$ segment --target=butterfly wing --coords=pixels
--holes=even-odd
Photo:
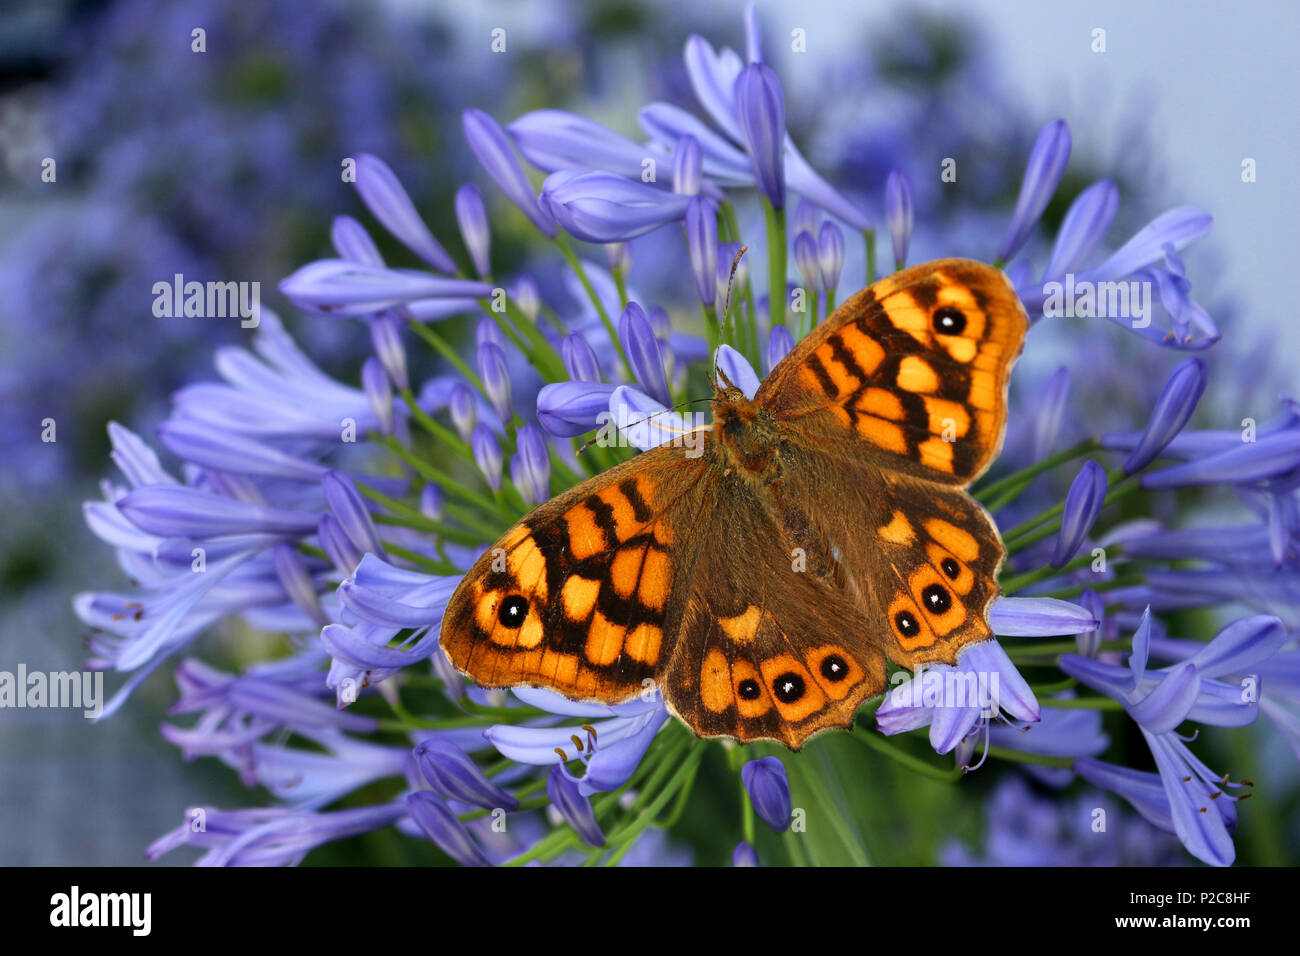
[[[700,735],[775,740],[796,748],[812,733],[829,726],[847,726],[861,701],[884,690],[885,658],[875,647],[849,638],[867,626],[856,605],[845,596],[835,568],[820,576],[803,573],[798,532],[772,511],[770,495],[725,467],[709,432],[699,458],[685,458],[682,448],[658,447],[585,482],[534,510],[476,562],[452,597],[442,623],[441,644],[452,664],[483,686],[540,686],[576,699],[617,703],[658,686],[671,710]]]
[[[1029,322],[1014,289],[1001,271],[973,260],[945,259],[909,268],[885,278],[850,298],[787,355],[762,384],[754,400],[782,421],[798,420],[811,441],[831,447],[856,438],[857,455],[884,468],[947,485],[966,486],[984,470],[999,452],[1006,420],[1006,391],[1011,365],[1019,354]]]
[[[807,738],[825,728],[850,726],[860,703],[886,689],[886,664],[882,650],[862,638],[870,624],[858,603],[851,599],[841,565],[806,550],[808,526],[803,512],[782,513],[766,490],[734,472],[716,479],[718,506],[705,530],[711,542],[698,553],[673,655],[663,675],[665,697],[671,709],[701,736],[728,736],[744,742],[768,738],[797,750]]]
[[[548,688],[575,699],[613,703],[633,698],[655,677],[673,649],[677,630],[668,623],[682,602],[683,565],[691,562],[700,542],[682,529],[690,529],[707,503],[699,486],[705,475],[707,458],[687,455],[685,447],[660,446],[591,478],[534,509],[473,565],[453,595],[443,619],[440,642],[452,665],[484,687],[527,685]]]

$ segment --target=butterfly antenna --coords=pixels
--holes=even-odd
[[[727,292],[722,316],[724,327],[729,324],[733,300],[735,278],[742,258],[748,250],[748,246],[741,246],[736,253],[731,264],[728,281]]]

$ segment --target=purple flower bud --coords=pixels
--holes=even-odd
[[[619,321],[619,335],[632,370],[638,382],[647,394],[664,405],[671,406],[671,398],[660,344],[642,307],[631,301],[624,310]]]
[[[905,265],[913,227],[913,205],[910,186],[906,177],[900,170],[894,170],[888,175],[885,192],[885,207],[886,223],[891,235],[896,268],[901,269]]]
[[[810,291],[815,291],[819,289],[821,276],[818,255],[817,244],[811,232],[801,231],[794,236],[793,247],[795,263],[806,289]]]
[[[1032,457],[1034,461],[1042,460],[1050,452],[1053,442],[1059,437],[1071,387],[1071,375],[1067,366],[1062,365],[1049,377],[1038,400],[1034,403],[1036,407],[1033,417],[1032,446]]]
[[[318,540],[321,546],[337,569],[346,576],[351,575],[364,556],[361,550],[354,545],[343,531],[337,519],[331,514],[326,514],[321,517],[317,531]]]
[[[584,336],[577,332],[567,335],[561,345],[562,358],[571,380],[582,382],[600,382],[602,378],[596,354]]]
[[[505,132],[493,118],[480,110],[470,109],[463,112],[463,128],[471,150],[489,175],[505,193],[545,235],[553,238],[556,234],[555,227],[541,208],[530,184],[511,147]]]
[[[408,812],[433,843],[456,862],[466,866],[491,866],[489,861],[454,814],[431,791],[419,790],[407,795],[405,801]]]
[[[1300,467],[1300,431],[1292,428],[1259,437],[1255,442],[1244,442],[1238,447],[1233,447],[1141,477],[1141,486],[1150,489],[1164,489],[1194,485],[1219,484],[1237,485],[1254,483],[1285,475]]]
[[[786,197],[785,174],[785,145],[786,127],[785,102],[780,82],[773,70],[761,63],[753,63],[741,71],[735,82],[734,92],[737,119],[756,179],[758,189],[776,209],[784,208]]]
[[[997,253],[997,259],[1004,262],[1010,260],[1023,246],[1044,211],[1063,175],[1071,151],[1071,139],[1068,127],[1064,120],[1056,120],[1043,128],[1032,149],[1011,223]]]
[[[1061,568],[1071,560],[1080,548],[1102,509],[1108,486],[1106,473],[1096,462],[1090,460],[1084,464],[1067,493],[1061,525],[1051,563],[1054,568]]]
[[[794,347],[793,337],[789,330],[783,325],[778,324],[772,327],[768,337],[765,357],[767,370],[769,374]]]
[[[511,386],[508,366],[505,354],[501,347],[491,342],[485,342],[479,345],[477,352],[478,369],[487,397],[503,423],[511,420]]]
[[[1077,269],[1084,259],[1099,243],[1113,222],[1118,208],[1119,194],[1115,183],[1109,180],[1101,180],[1084,190],[1071,205],[1058,232],[1049,263],[1043,274],[1044,279],[1063,275]]]
[[[340,258],[375,266],[384,266],[383,259],[372,239],[361,223],[351,216],[339,215],[333,220],[331,231],[331,242]]]
[[[989,613],[989,625],[998,636],[1019,637],[1055,636],[1080,633],[1097,628],[1100,622],[1087,610],[1074,603],[1052,598],[1030,598],[1002,597],[996,600]]]
[[[818,242],[818,255],[823,284],[827,290],[832,292],[837,288],[844,260],[845,241],[842,230],[834,222],[826,221],[820,228]]]
[[[475,343],[477,348],[489,343],[503,349],[505,348],[505,338],[498,324],[491,318],[485,316],[478,321],[475,328]]]
[[[647,233],[682,218],[691,197],[678,195],[635,180],[626,179],[603,171],[562,171],[549,176],[543,186],[541,201],[554,220],[579,239],[596,243],[623,242]]]
[[[683,195],[694,196],[700,192],[702,177],[702,156],[699,142],[692,136],[687,135],[678,140],[673,156],[673,192]]]
[[[549,452],[541,429],[532,424],[527,424],[519,429],[517,439],[517,453],[514,459],[518,461],[518,471],[511,476],[522,492],[526,488],[533,503],[540,503],[550,499],[550,483],[551,469]]]
[[[551,109],[540,109],[521,116],[507,127],[511,138],[528,161],[538,168],[548,173],[569,169],[600,169],[633,178],[641,176],[643,161],[647,158],[647,147],[614,132],[597,122],[567,111]]]
[[[801,232],[817,233],[821,212],[819,207],[806,199],[801,199],[796,206],[790,227],[795,235]]]
[[[454,204],[458,223],[464,243],[469,252],[477,273],[482,279],[491,274],[490,257],[490,228],[488,216],[482,196],[477,187],[471,184],[465,184],[457,191]]]
[[[1160,393],[1148,424],[1137,445],[1123,463],[1125,474],[1133,474],[1154,460],[1160,453],[1184,428],[1194,411],[1207,383],[1207,368],[1203,360],[1190,357],[1176,367]]]
[[[746,397],[752,399],[760,384],[758,377],[745,357],[739,352],[730,346],[723,344],[716,351],[714,357],[714,366],[733,385],[740,389]]]
[[[519,803],[513,796],[492,783],[470,756],[454,744],[430,738],[414,748],[413,755],[421,772],[435,792],[444,798],[490,810],[500,808],[510,811],[517,809]]]
[[[444,515],[445,493],[440,485],[434,483],[430,483],[425,485],[421,492],[419,507],[421,514],[434,521],[441,521]]]
[[[761,819],[778,832],[783,832],[789,827],[792,810],[792,803],[786,770],[778,757],[765,757],[760,759],[747,762],[742,768],[741,777],[755,811]]]
[[[372,553],[381,558],[386,556],[375,527],[361,495],[351,478],[339,471],[331,471],[322,478],[322,485],[327,505],[342,531],[361,553]]]
[[[1095,629],[1078,633],[1076,637],[1076,646],[1080,655],[1090,658],[1096,658],[1100,652],[1101,644],[1103,640],[1105,613],[1104,609],[1105,603],[1098,593],[1090,589],[1084,589],[1079,597],[1078,604],[1095,617],[1099,625]]]
[[[401,337],[402,322],[391,313],[381,313],[373,318],[369,323],[372,345],[376,355],[393,383],[399,390],[404,391],[410,388],[405,349]]]
[[[605,840],[588,797],[582,795],[578,783],[567,774],[562,764],[556,764],[551,770],[547,780],[547,792],[553,806],[586,843],[593,846],[604,846]]]
[[[477,404],[473,394],[467,386],[458,382],[451,390],[448,402],[449,412],[453,423],[462,439],[468,442],[472,431],[477,423]]]
[[[532,323],[536,323],[542,304],[539,290],[535,281],[531,276],[523,275],[516,280],[510,296],[519,308]]]
[[[420,217],[408,195],[390,168],[379,158],[369,154],[360,154],[356,162],[356,185],[363,201],[372,214],[397,238],[417,255],[440,272],[454,274],[457,270],[454,261],[432,235]]]
[[[713,305],[717,296],[718,249],[717,210],[711,200],[698,196],[693,198],[687,207],[685,215],[685,229],[689,256],[697,284],[697,290],[703,305]]]
[[[339,259],[323,259],[306,264],[281,281],[278,288],[297,306],[312,313],[337,316],[365,316],[410,303],[422,304],[426,300],[461,300],[487,296],[492,293],[492,286],[482,282],[441,277],[418,271],[392,269]],[[463,303],[439,301],[437,305],[460,311],[468,307]]]
[[[380,361],[373,356],[363,362],[361,377],[364,391],[379,421],[381,432],[386,435],[392,435],[394,424],[393,392],[390,380]]]
[[[747,842],[742,841],[733,849],[732,862],[733,867],[757,867],[759,863],[757,855],[753,846]]]
[[[495,435],[487,426],[480,424],[473,429],[470,441],[472,453],[479,468],[493,491],[501,490],[503,482],[503,457],[499,442]]]
[[[537,420],[548,433],[561,437],[572,437],[583,434],[598,427],[601,414],[608,415],[609,411],[610,397],[617,386],[588,381],[575,381],[545,385],[539,392],[537,400]]]

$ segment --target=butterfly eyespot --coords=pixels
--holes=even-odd
[[[747,701],[752,701],[758,699],[761,695],[761,688],[757,681],[751,678],[747,678],[739,682],[737,686],[737,693],[740,698]]]
[[[502,626],[511,629],[520,627],[527,616],[529,608],[529,603],[527,599],[521,596],[516,595],[508,598],[502,602],[498,612],[498,620]]]
[[[901,611],[895,615],[894,622],[899,633],[905,637],[915,637],[920,631],[920,626],[916,619],[910,612],[905,611]]]
[[[933,325],[936,332],[947,335],[959,335],[966,328],[967,320],[963,312],[953,306],[943,306],[935,311],[933,315]]]
[[[948,578],[956,580],[960,573],[960,567],[955,559],[949,557],[943,559],[940,564],[941,569]]]
[[[773,688],[776,697],[783,703],[790,704],[796,702],[804,696],[806,688],[803,678],[794,672],[786,672],[776,678]]]
[[[942,586],[935,583],[926,587],[922,592],[922,599],[927,609],[936,614],[942,614],[948,611],[951,606],[951,594]]]
[[[831,654],[822,659],[820,670],[822,676],[829,681],[837,683],[847,677],[849,670],[847,663],[842,657],[836,654]]]

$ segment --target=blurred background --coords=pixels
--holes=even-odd
[[[105,423],[116,419],[148,434],[181,383],[211,376],[211,349],[249,336],[236,320],[154,319],[152,284],[172,278],[260,281],[263,295],[322,367],[355,383],[363,341],[355,325],[299,318],[274,288],[294,268],[327,252],[330,219],[360,206],[338,173],[342,157],[372,151],[391,164],[436,235],[454,236],[453,192],[473,174],[458,114],[473,105],[504,121],[539,106],[573,109],[634,137],[636,109],[652,99],[691,103],[680,50],[690,32],[743,50],[742,2],[644,4],[625,0],[460,3],[189,0],[8,0],[0,19],[0,669],[79,670],[85,633],[70,609],[73,592],[123,584],[110,552],[84,529],[79,506],[109,469]],[[1294,115],[1300,8],[1282,0],[1229,11],[1211,2],[1047,4],[1003,0],[897,3],[759,2],[771,60],[785,82],[792,134],[814,166],[879,216],[884,179],[896,167],[910,175],[917,203],[913,261],[952,251],[989,257],[1015,199],[1029,146],[1044,123],[1064,116],[1074,133],[1074,156],[1047,222],[1058,221],[1074,194],[1103,175],[1117,180],[1123,205],[1112,236],[1127,235],[1166,208],[1191,202],[1212,212],[1217,226],[1186,255],[1196,293],[1225,334],[1210,360],[1217,382],[1202,415],[1270,417],[1279,391],[1293,389],[1300,330],[1290,307],[1300,195],[1289,179],[1300,136]],[[130,864],[192,804],[247,805],[234,774],[214,764],[185,765],[155,731],[174,693],[164,668],[113,719],[96,725],[67,710],[0,711],[0,864]],[[969,862],[994,829],[1043,826],[1032,793],[962,801],[924,791],[917,795],[950,825],[915,834],[880,862]],[[1279,863],[1299,843],[1295,758],[1261,730],[1245,752],[1206,762],[1239,775],[1270,762],[1273,792],[1253,800],[1238,847],[1241,863]],[[1180,356],[1153,355],[1131,382],[1075,375],[1076,403],[1151,395]],[[504,266],[520,261],[526,235],[494,232],[494,254]],[[938,161],[963,156],[961,195],[937,189]],[[1060,358],[1045,354],[1019,374],[1033,388]],[[1281,376],[1258,374],[1260,355],[1288,357]],[[490,31],[507,29],[507,55],[489,52]],[[889,815],[861,810],[863,828],[886,829]],[[191,52],[192,29],[206,30],[206,53]],[[794,29],[806,31],[807,53],[789,50]],[[1242,183],[1243,159],[1255,159],[1257,182]],[[44,419],[56,421],[57,441],[40,440]],[[41,179],[47,158],[55,160],[55,181]],[[1094,52],[1096,29],[1105,30],[1105,52]],[[882,795],[908,784],[886,777]]]

